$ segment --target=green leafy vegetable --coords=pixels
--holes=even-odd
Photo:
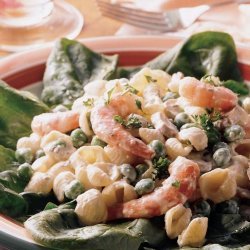
[[[141,244],[146,243],[150,246],[155,247],[161,244],[166,239],[166,235],[163,228],[158,228],[152,221],[145,219],[138,219],[133,221],[104,224],[97,224],[99,225],[80,227],[77,217],[72,208],[73,206],[73,202],[72,205],[44,211],[31,217],[24,223],[25,227],[35,240],[46,246],[58,249],[81,249],[92,250],[96,249],[109,250],[119,245],[119,250],[138,250]]]
[[[249,88],[244,82],[240,81],[230,80],[228,80],[223,83],[223,86],[231,90],[235,93],[239,95],[248,95],[249,93]]]
[[[139,91],[132,86],[128,84],[126,84],[125,87],[126,91],[128,91],[134,94],[138,94]]]
[[[116,122],[124,126],[126,126],[126,121],[119,115],[115,115],[113,118]]]
[[[118,77],[126,77],[128,78],[140,70],[141,68],[148,67],[152,69],[160,69],[172,74],[177,72],[181,72],[186,76],[193,76],[199,79],[205,75],[213,75],[218,77],[222,80],[231,80],[241,81],[243,80],[241,76],[237,61],[237,56],[234,42],[232,37],[228,33],[213,31],[207,31],[203,32],[197,33],[188,38],[183,43],[178,45],[172,49],[163,53],[151,61],[140,67],[129,69],[121,69],[117,71]]]
[[[19,91],[13,88],[12,88],[2,81],[0,81],[0,144],[8,148],[15,149],[17,140],[21,137],[28,136],[31,132],[30,125],[33,117],[41,113],[48,112],[49,108],[32,95],[25,92]]]
[[[16,163],[15,155],[15,151],[12,150],[4,147],[0,145],[0,172],[7,170],[10,170],[17,167],[20,164]]]
[[[107,79],[112,75],[116,68],[118,58],[117,55],[109,56],[102,55],[94,52],[77,41],[62,38],[56,45],[48,58],[45,72],[43,80],[44,85],[44,89],[42,93],[42,100],[50,106],[58,104],[62,104],[70,107],[75,99],[83,95],[83,86],[89,82],[94,80]]]
[[[23,197],[17,193],[5,187],[0,182],[0,198],[1,196],[0,203],[0,213],[2,213],[12,217],[17,217],[22,215],[26,213],[27,209],[27,204]]]

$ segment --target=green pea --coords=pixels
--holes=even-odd
[[[213,155],[213,159],[216,165],[216,166],[220,167],[224,166],[228,164],[231,158],[231,154],[229,149],[227,148],[220,148],[216,150]]]
[[[33,171],[31,165],[28,163],[24,163],[18,167],[17,172],[18,174],[23,180],[28,181],[29,181],[32,175],[33,175]]]
[[[174,92],[167,92],[163,98],[162,97],[163,102],[164,102],[170,99],[174,99],[178,98],[178,94]]]
[[[78,196],[84,192],[84,188],[82,184],[77,180],[74,180],[68,184],[65,188],[64,191],[66,199],[67,198],[71,200],[73,200],[77,198]]]
[[[32,162],[34,157],[31,149],[29,148],[21,148],[16,150],[15,155],[16,158],[19,163],[26,163],[24,162],[30,163]]]
[[[226,128],[224,134],[225,139],[229,142],[233,142],[241,139],[245,136],[245,132],[243,128],[239,125],[233,125],[231,126]]]
[[[179,113],[175,116],[174,120],[174,124],[179,128],[181,128],[184,124],[192,122],[191,121],[189,117],[186,113],[182,112],[183,113]]]
[[[207,217],[210,215],[211,209],[210,205],[207,201],[203,200],[199,200],[193,203],[195,204],[192,205],[192,209],[194,214],[197,214]]]
[[[82,131],[83,130],[79,128],[77,129],[76,129],[72,131],[70,137],[71,135],[72,142],[74,147],[77,148],[78,148],[84,145],[84,144],[88,142],[88,138],[86,134]]]
[[[137,176],[137,174],[135,168],[129,164],[122,164],[120,167],[120,171],[123,176],[131,182],[135,181]]]
[[[219,149],[221,148],[225,148],[229,149],[228,144],[224,142],[220,142],[216,143],[213,147],[213,152],[214,152]]]
[[[155,151],[155,157],[157,158],[166,156],[166,153],[165,146],[161,141],[157,140],[154,140],[149,143],[149,147]]]
[[[135,167],[137,174],[137,178],[141,178],[141,177],[149,168],[150,167],[146,164],[139,164]]]
[[[155,182],[151,179],[149,178],[145,178],[147,179],[143,179],[136,183],[135,188],[135,192],[136,190],[137,194],[141,196],[145,194],[150,193],[154,190],[155,186]]]
[[[91,141],[91,145],[94,146],[100,146],[104,148],[107,144],[107,143],[103,141],[96,136],[93,136],[93,137]]]
[[[215,205],[215,210],[217,213],[230,214],[238,214],[239,212],[239,207],[237,201],[233,200],[228,200],[223,202],[222,202]]]
[[[43,150],[41,149],[40,149],[36,151],[35,158],[37,159],[43,156],[45,156],[45,154]]]

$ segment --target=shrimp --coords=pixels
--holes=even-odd
[[[237,100],[237,95],[230,90],[224,87],[219,87],[200,81],[195,78],[191,77],[186,77],[180,80],[179,92],[180,96],[188,99],[193,105],[208,108],[214,108],[223,111],[229,111],[233,109],[237,104],[238,98]]]
[[[184,157],[179,156],[170,166],[169,171],[170,173],[170,177],[163,181],[162,186],[156,189],[152,193],[142,196],[141,198],[129,201],[130,202],[121,203],[109,208],[108,213],[108,220],[112,220],[122,218],[150,218],[155,216],[159,216],[165,213],[171,208],[180,203],[184,204],[188,199],[192,197],[197,187],[197,181],[199,177],[200,172],[198,164],[193,161],[189,160]]]
[[[54,130],[55,130],[59,131],[63,133],[68,132],[78,127],[79,127],[79,113],[75,111],[64,111],[66,112],[46,113],[45,113],[35,116],[32,121],[31,125],[32,131],[42,136]]]
[[[121,124],[114,120],[115,115],[120,115],[121,117],[125,117],[132,113],[143,114],[136,104],[136,100],[139,100],[140,97],[138,97],[130,93],[124,94],[117,94],[110,100],[109,104],[96,106],[92,109],[90,118],[93,130],[96,135],[111,146],[115,146],[119,147],[128,152],[146,159],[150,159],[154,153],[145,143],[138,139],[132,136]]]

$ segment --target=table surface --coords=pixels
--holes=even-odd
[[[100,36],[110,36],[115,34],[122,24],[123,23],[102,16],[98,9],[96,4],[94,0],[66,0],[66,1],[74,6],[83,14],[85,23],[84,22],[84,26],[82,30],[76,39],[79,38],[97,37]],[[0,57],[3,56],[10,54],[11,53],[5,52],[0,50]]]

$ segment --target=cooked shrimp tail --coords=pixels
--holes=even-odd
[[[70,131],[78,127],[79,127],[79,113],[75,111],[64,111],[66,112],[46,113],[45,113],[35,116],[32,121],[31,125],[32,131],[42,136],[54,130],[61,131],[59,132],[65,133]]]
[[[178,204],[183,204],[190,198],[191,198],[196,189],[197,182],[200,172],[198,165],[194,162],[183,157],[178,157],[169,167],[170,176],[162,184],[162,186],[156,189],[152,193],[142,196],[141,198],[129,201],[130,202],[121,203],[109,208],[108,213],[108,220],[112,220],[120,218],[150,218],[155,216],[159,216],[163,214],[167,211],[174,206]]]
[[[238,99],[236,94],[229,89],[223,87],[219,87],[200,81],[195,78],[191,77],[186,77],[180,80],[179,92],[180,96],[184,97],[190,101],[193,105],[208,108],[214,108],[225,112],[233,109],[237,104]]]
[[[132,136],[121,124],[114,120],[115,115],[120,115],[123,117],[128,115],[131,113],[141,113],[140,109],[136,106],[135,97],[130,94],[125,95],[118,95],[111,100],[110,104],[106,105],[102,105],[94,107],[91,112],[91,122],[94,133],[101,139],[107,143],[111,146],[116,146],[121,148],[126,151],[145,159],[151,159],[154,153],[144,142]]]

